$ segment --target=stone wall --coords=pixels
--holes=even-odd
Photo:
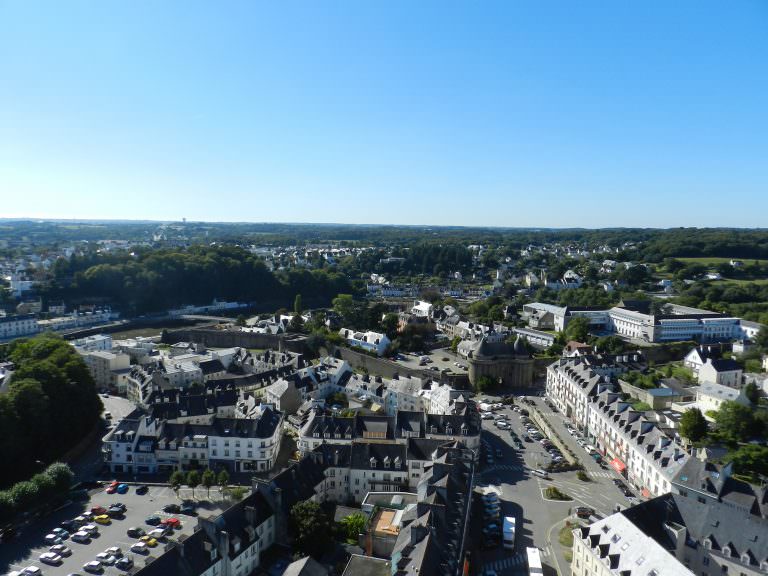
[[[306,354],[305,343],[307,338],[302,335],[278,335],[243,332],[239,330],[219,330],[207,328],[185,328],[177,330],[164,330],[162,336],[162,342],[166,344],[174,344],[178,342],[185,342],[200,343],[208,347],[219,348],[227,348],[236,347],[256,349],[271,349]]]

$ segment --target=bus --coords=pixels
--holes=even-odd
[[[540,552],[538,548],[534,547],[527,547],[526,551],[528,567],[528,572],[529,576],[542,575],[543,571],[540,556]]]

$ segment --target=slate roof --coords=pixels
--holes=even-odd
[[[134,573],[138,576],[198,576],[206,571],[218,561],[218,554],[213,554],[213,561],[211,552],[205,549],[205,542],[212,546],[213,544],[202,530],[198,530],[182,542],[171,547],[150,563]]]

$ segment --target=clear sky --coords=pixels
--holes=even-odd
[[[0,0],[0,217],[99,218],[179,220],[326,222],[568,227],[768,226],[768,0],[520,1],[284,1]]]

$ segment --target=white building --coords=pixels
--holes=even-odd
[[[90,352],[82,351],[78,349],[98,388],[112,389],[125,394],[127,384],[124,379],[130,371],[130,359],[127,354],[119,353],[114,353],[109,351],[97,350]]]
[[[604,390],[612,390],[613,386],[610,382],[610,378],[594,372],[583,357],[560,358],[547,368],[546,391],[548,396],[561,412],[575,425],[581,430],[586,429],[588,422],[590,400]]]
[[[711,411],[718,411],[724,402],[729,401],[737,402],[746,406],[749,405],[749,401],[744,395],[743,390],[738,389],[710,382],[705,382],[696,388],[696,406],[709,420],[713,419],[706,414]]]
[[[707,358],[703,365],[698,369],[698,382],[713,382],[717,384],[734,388],[741,388],[743,370],[739,364],[731,359],[717,359]]]
[[[338,332],[347,342],[349,345],[359,347],[369,351],[375,352],[377,355],[382,356],[391,342],[388,337],[384,334],[371,331],[356,331],[349,329],[343,328]]]
[[[34,335],[40,330],[38,322],[34,314],[24,314],[26,315],[6,316],[0,316],[0,340],[4,340]]]
[[[99,334],[97,335],[89,336],[72,341],[71,343],[74,347],[83,352],[104,351],[111,351],[113,343],[111,336],[106,334]]]
[[[411,314],[417,317],[430,319],[433,315],[433,306],[431,303],[424,301],[416,301],[411,309]]]
[[[617,574],[630,576],[694,576],[693,572],[688,569],[662,546],[628,519],[623,513],[619,512],[585,527],[574,529],[571,570],[572,576],[616,576]]]

